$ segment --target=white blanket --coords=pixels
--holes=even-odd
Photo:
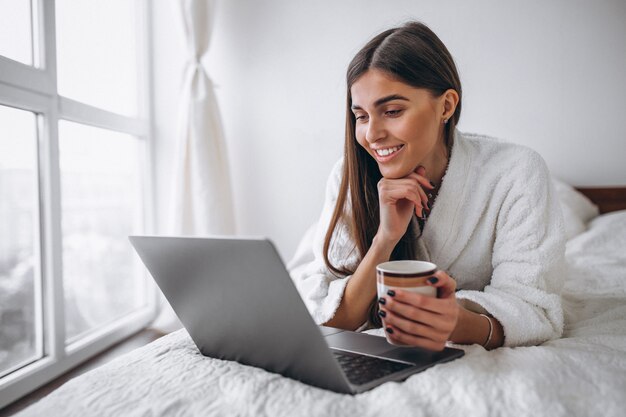
[[[388,383],[356,396],[342,395],[309,386],[260,369],[232,362],[202,357],[184,330],[173,333],[70,381],[47,397],[20,413],[19,417],[34,416],[245,416],[406,416],[624,416],[626,408],[626,248],[626,210],[598,217],[590,223],[589,230],[568,242],[566,255],[570,270],[563,291],[566,325],[563,337],[535,347],[502,348],[489,352],[477,345],[463,347],[467,355],[452,362],[435,366],[400,383]]]

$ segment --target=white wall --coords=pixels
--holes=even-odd
[[[380,1],[372,0],[313,1],[293,0],[218,0],[218,13],[211,51],[206,60],[210,75],[218,86],[217,95],[221,106],[232,174],[239,233],[271,236],[284,258],[289,260],[305,228],[317,218],[322,205],[325,181],[332,165],[342,152],[345,109],[345,70],[352,56],[376,33],[412,18],[428,24],[447,46],[456,60],[464,91],[460,130],[493,135],[532,147],[543,155],[554,174],[574,185],[626,185],[626,79],[626,3],[621,0],[580,1],[566,0],[507,2],[482,0],[437,2],[409,0]],[[171,168],[183,47],[178,20],[169,2],[154,2],[157,163],[157,217],[162,228],[169,214],[167,203],[171,192]]]

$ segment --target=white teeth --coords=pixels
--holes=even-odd
[[[382,149],[376,150],[376,153],[380,156],[386,156],[397,151],[402,147],[400,146],[395,146],[397,147]]]

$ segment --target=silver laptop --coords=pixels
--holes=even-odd
[[[233,361],[262,368],[311,385],[341,393],[354,394],[368,390],[387,381],[400,381],[415,373],[437,364],[463,356],[463,351],[450,348],[437,352],[414,348],[392,346],[382,337],[316,325],[309,313],[274,246],[268,239],[221,237],[202,238],[131,236],[130,241],[202,354],[206,356]]]

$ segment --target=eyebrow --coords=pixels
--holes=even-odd
[[[397,100],[411,101],[409,99],[401,95],[397,94],[391,94],[393,95],[386,96],[379,99],[374,102],[374,106],[377,107],[390,101]],[[362,108],[358,105],[353,104],[351,107],[352,110],[358,110],[356,109],[362,110]]]

